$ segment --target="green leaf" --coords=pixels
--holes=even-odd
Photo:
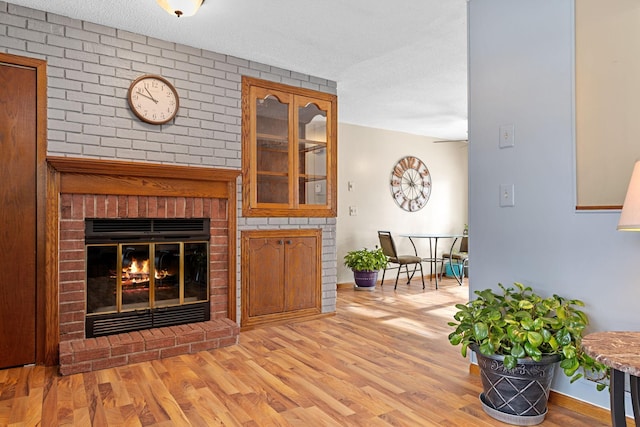
[[[520,323],[521,323],[522,328],[528,331],[534,329],[534,321],[529,317],[525,318],[523,318]]]
[[[526,356],[526,352],[523,346],[519,344],[516,344],[512,347],[510,355],[517,358],[522,358]]]
[[[539,333],[534,331],[529,331],[527,334],[527,339],[529,343],[533,346],[537,348],[538,347],[543,343],[543,338],[542,334]]]
[[[492,344],[489,340],[487,340],[480,344],[479,349],[482,354],[486,355],[490,355],[494,354],[495,350],[494,346]]]
[[[498,321],[502,318],[502,314],[499,310],[493,309],[489,309],[486,314],[486,318],[491,321]]]
[[[530,301],[526,300],[521,300],[518,305],[520,309],[525,310],[530,310],[534,305]]]
[[[557,317],[561,320],[563,320],[567,319],[567,312],[565,307],[559,307],[556,309],[556,313]]]
[[[537,331],[539,331],[544,328],[544,322],[542,318],[536,318],[533,322],[533,329]]]
[[[517,358],[509,355],[506,355],[504,358],[503,363],[506,369],[514,369],[517,365]]]
[[[560,330],[555,335],[558,342],[561,346],[565,346],[570,344],[572,339],[571,335],[567,329],[565,328],[564,328]]]
[[[562,352],[564,357],[568,359],[576,358],[576,349],[575,347],[571,345],[567,345],[562,348]]]
[[[564,359],[561,363],[560,365],[566,375],[569,377],[573,376],[580,366],[578,360],[574,358],[575,359]]]
[[[518,327],[515,325],[511,324],[507,326],[507,335],[509,339],[510,340],[514,342],[519,343],[523,342],[523,335],[520,331]]]
[[[457,333],[453,332],[455,333],[450,334],[448,338],[450,343],[455,346],[456,345],[460,344],[461,340],[462,342],[463,337],[461,334]]]
[[[529,342],[528,341],[524,343],[525,352],[534,360],[537,361],[541,360],[542,356],[542,354],[540,350]]]
[[[477,340],[483,340],[488,337],[488,328],[486,324],[482,322],[478,322],[473,325],[474,333],[474,335]]]

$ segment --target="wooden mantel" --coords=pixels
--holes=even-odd
[[[50,365],[58,364],[58,347],[60,342],[59,319],[58,249],[59,245],[59,202],[60,194],[92,194],[183,197],[223,198],[227,200],[229,228],[228,249],[229,268],[228,287],[228,316],[232,321],[236,320],[236,211],[236,181],[240,174],[239,170],[171,165],[125,161],[62,157],[47,157],[46,198],[46,262],[44,283],[38,284],[44,299],[43,313],[45,320],[45,330],[40,332],[44,338],[45,364]]]
[[[235,187],[236,179],[241,174],[239,170],[207,168],[109,160],[97,160],[78,158],[56,157],[48,157],[47,162],[60,176],[60,192],[81,194],[152,195],[196,197],[219,197],[228,198],[230,194],[235,194]]]

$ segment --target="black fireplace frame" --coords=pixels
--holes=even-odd
[[[150,241],[172,241],[179,240],[183,241],[204,240],[210,240],[210,218],[177,218],[173,219],[161,218],[123,218],[117,219],[85,218],[85,244],[115,243],[122,242],[134,242],[139,240]]]
[[[91,338],[160,327],[178,325],[206,321],[210,320],[210,308],[209,301],[204,302],[191,303],[184,305],[147,309],[100,315],[86,316],[85,329],[86,338]]]
[[[142,243],[210,241],[210,218],[204,218],[137,218],[133,219],[125,218],[115,219],[85,218],[85,245],[115,244],[122,243]],[[180,305],[138,309],[115,313],[95,314],[85,313],[85,334],[86,338],[98,337],[147,329],[206,321],[210,320],[210,296],[207,291],[207,301],[191,302]]]

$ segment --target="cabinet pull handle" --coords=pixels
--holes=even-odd
[[[283,240],[278,240],[278,244],[281,245],[283,244]]]
[[[287,240],[286,244],[287,243],[288,244],[292,244],[292,240]]]

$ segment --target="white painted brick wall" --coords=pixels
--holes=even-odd
[[[15,5],[0,1],[0,52],[47,60],[48,66],[48,155],[128,160],[237,169],[241,169],[241,76],[245,75],[335,94],[338,89],[335,82],[268,65],[174,43]],[[158,126],[142,123],[131,112],[125,99],[131,80],[145,73],[161,74],[174,83],[180,96],[180,109],[174,123]],[[323,312],[335,311],[337,274],[336,257],[335,218],[243,218],[238,208],[238,229],[269,228],[321,228],[323,232]],[[237,294],[240,295],[240,274],[238,257]],[[241,187],[239,183],[237,201],[241,207]]]

